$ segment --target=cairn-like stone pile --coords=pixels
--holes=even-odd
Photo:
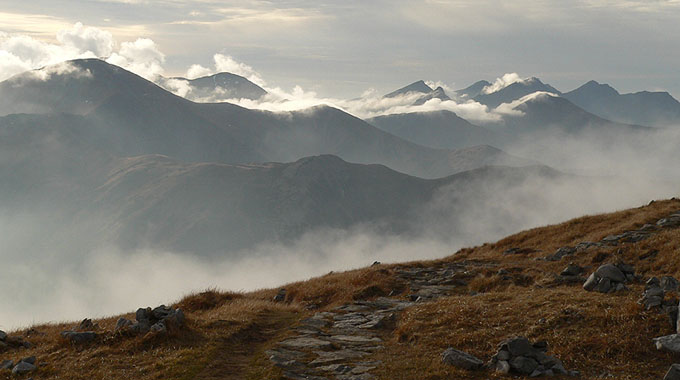
[[[125,318],[119,318],[115,328],[115,332],[119,333],[135,335],[141,335],[149,333],[160,334],[164,334],[170,331],[179,329],[184,325],[185,321],[184,312],[180,309],[173,309],[164,305],[162,305],[153,309],[149,307],[145,308],[139,308],[136,313],[134,322]]]
[[[596,271],[591,274],[583,285],[583,288],[588,291],[596,291],[602,293],[611,293],[627,289],[625,283],[633,281],[635,278],[635,271],[633,267],[621,262],[616,264],[606,264],[599,267]]]
[[[567,371],[561,361],[557,358],[546,354],[548,350],[548,344],[544,341],[537,342],[532,344],[526,337],[515,337],[505,340],[500,344],[498,353],[493,356],[487,366],[499,372],[507,374],[512,373],[534,377],[543,376],[566,375],[576,376],[579,375],[578,371]]]

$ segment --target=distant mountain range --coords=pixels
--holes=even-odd
[[[226,103],[213,104],[195,103],[174,95],[134,74],[96,59],[71,61],[72,71],[62,74],[56,73],[45,79],[36,79],[36,73],[29,72],[0,83],[0,114],[23,113],[65,113],[85,116],[92,129],[98,132],[106,148],[121,156],[160,154],[184,161],[237,163],[248,162],[287,162],[311,155],[334,154],[352,162],[363,163],[380,163],[405,173],[427,178],[437,178],[488,164],[509,165],[528,164],[532,162],[493,150],[491,156],[483,156],[484,149],[469,154],[425,147],[400,139],[340,110],[324,106],[296,112],[274,113],[247,109]]]
[[[625,94],[621,94],[611,86],[594,81],[590,81],[575,90],[562,94],[562,96],[578,106],[601,117],[619,122],[649,126],[680,126],[680,103],[667,92],[651,92],[647,91]]]

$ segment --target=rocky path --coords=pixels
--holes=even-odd
[[[401,312],[416,303],[429,301],[461,291],[460,288],[466,286],[465,279],[475,275],[469,268],[483,265],[468,263],[449,263],[436,267],[399,269],[396,274],[409,291],[395,297],[382,297],[372,301],[357,301],[326,312],[320,312],[309,318],[302,321],[295,329],[295,335],[278,343],[277,347],[266,352],[270,359],[275,365],[283,369],[284,378],[295,380],[369,380],[375,378],[370,372],[382,363],[366,359],[374,352],[382,348],[383,340],[390,335]]]

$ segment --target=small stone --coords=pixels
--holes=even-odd
[[[497,361],[495,365],[495,370],[500,373],[507,374],[509,373],[511,369],[510,365],[508,361]]]
[[[593,291],[598,284],[598,283],[600,279],[598,275],[595,272],[591,274],[583,285],[583,288],[587,291]]]
[[[510,358],[510,354],[509,352],[505,350],[502,350],[498,352],[496,356],[497,360],[502,361],[508,361]]]
[[[167,332],[167,329],[164,322],[161,321],[152,325],[149,330],[151,332],[149,333],[158,334],[163,334]]]
[[[5,341],[7,337],[7,335],[4,331],[0,330],[0,341]]]
[[[136,312],[136,320],[139,322],[150,321],[152,316],[152,312],[151,308],[139,308]]]
[[[29,356],[31,357],[27,357],[20,360],[20,362],[24,362],[26,363],[33,364],[35,365],[37,358],[34,356]]]
[[[562,276],[576,276],[580,275],[584,271],[582,267],[579,266],[572,263],[571,263],[559,274]]]
[[[603,293],[608,293],[612,288],[611,284],[611,280],[608,278],[602,277],[604,278],[601,278],[594,290]]]
[[[671,366],[663,379],[664,380],[680,380],[680,364],[673,364]]]
[[[278,293],[273,297],[273,301],[276,302],[281,302],[285,301],[286,296],[287,292],[286,289],[283,288],[278,291]]]
[[[669,276],[665,276],[661,278],[660,285],[663,289],[665,291],[677,291],[680,286],[680,283],[673,277]]]
[[[475,370],[481,368],[483,362],[479,359],[472,355],[462,351],[451,348],[447,348],[442,354],[442,363],[449,364],[461,368],[469,370]]]
[[[37,368],[35,365],[27,362],[22,361],[17,364],[12,370],[12,374],[17,375],[22,375],[36,370]]]
[[[79,331],[92,331],[94,328],[95,327],[91,319],[87,318],[85,318],[79,325],[77,329]]]
[[[510,365],[512,369],[522,374],[529,375],[538,367],[538,363],[534,359],[522,356],[517,356],[510,360]]]
[[[14,366],[14,362],[11,360],[3,360],[0,364],[0,370],[4,370],[7,369],[11,370]]]
[[[134,324],[131,320],[122,317],[118,319],[118,320],[115,327],[114,332],[124,331]]]
[[[531,352],[533,348],[531,344],[526,337],[515,337],[505,341],[501,343],[500,350],[506,349],[513,357],[517,356],[521,356]]]

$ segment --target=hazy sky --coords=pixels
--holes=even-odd
[[[537,76],[561,90],[568,91],[590,79],[611,84],[622,92],[665,89],[678,97],[680,93],[680,22],[680,0],[654,1],[597,0],[567,1],[409,0],[339,1],[317,0],[250,1],[172,0],[59,0],[4,0],[0,9],[0,37],[23,35],[54,44],[65,43],[57,40],[58,31],[71,28],[76,22],[108,32],[113,36],[114,52],[118,52],[124,42],[132,42],[141,37],[151,39],[164,57],[162,64],[165,75],[185,74],[189,65],[213,66],[213,54],[219,53],[251,66],[271,85],[290,89],[296,84],[325,96],[357,96],[370,87],[385,92],[419,79],[443,82],[454,88],[463,87],[479,79],[492,80],[506,72],[516,72],[523,76]],[[128,45],[128,56],[138,46]]]

